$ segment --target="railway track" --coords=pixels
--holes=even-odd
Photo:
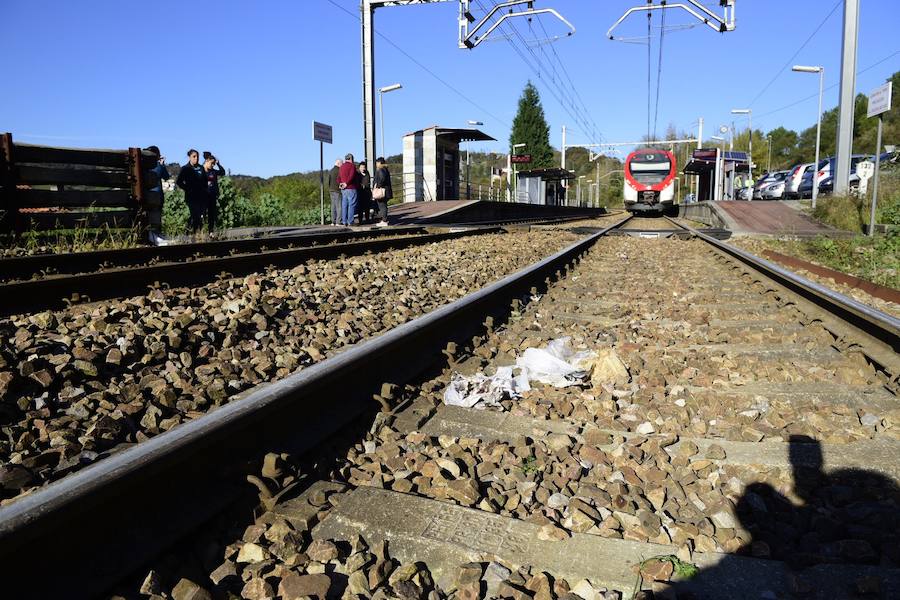
[[[15,577],[9,587],[23,597],[100,593],[219,512],[260,488],[258,519],[229,520],[239,533],[216,532],[202,559],[155,569],[139,580],[147,593],[170,592],[178,599],[215,587],[248,597],[371,594],[423,597],[434,588],[464,596],[630,598],[636,588],[664,597],[809,598],[896,597],[900,592],[897,480],[900,474],[898,322],[695,231],[682,229],[690,240],[611,237],[612,228],[594,233],[533,266],[245,397],[0,508],[0,555]],[[597,352],[590,375],[567,388],[536,384],[520,398],[501,397],[488,411],[446,405],[440,400],[454,373],[491,375],[531,349],[565,337],[579,349]],[[40,577],[50,564],[57,578]],[[365,425],[358,437],[350,424]]]
[[[115,268],[138,267],[159,263],[184,262],[205,258],[227,257],[237,254],[243,254],[390,237],[401,237],[407,235],[421,235],[430,232],[424,227],[396,227],[390,229],[355,231],[344,228],[328,230],[316,230],[312,233],[288,235],[283,234],[232,240],[220,240],[160,246],[82,252],[63,254],[41,254],[0,258],[0,282],[18,281],[57,275],[71,275],[95,272]]]
[[[141,294],[154,287],[199,286],[225,276],[238,277],[270,268],[289,268],[308,260],[331,260],[340,256],[354,256],[400,249],[471,236],[502,232],[502,227],[490,226],[432,232],[419,228],[402,230],[393,236],[391,231],[377,232],[370,236],[319,236],[304,240],[307,245],[293,247],[297,240],[286,244],[287,237],[270,240],[242,240],[240,253],[233,253],[234,243],[212,243],[214,247],[188,255],[189,250],[173,246],[138,252],[122,250],[129,255],[114,260],[120,265],[87,272],[78,272],[79,267],[70,264],[63,269],[74,273],[0,283],[0,316],[20,313],[62,309],[80,303],[87,303]],[[95,258],[86,259],[78,258],[81,265],[94,264]],[[157,250],[164,250],[165,262],[158,262]],[[151,258],[145,262],[128,263],[139,258]],[[58,257],[49,263],[64,262],[62,257]]]

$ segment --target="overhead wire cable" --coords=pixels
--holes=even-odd
[[[653,134],[652,140],[657,140],[657,130],[660,98],[661,92],[661,81],[663,54],[663,46],[665,31],[666,11],[665,6],[667,0],[663,0],[661,4],[663,6],[661,18],[658,59],[657,64],[657,70],[656,91],[654,117]]]
[[[835,12],[840,5],[843,4],[844,0],[837,0],[833,7],[810,35],[806,39],[796,51],[779,69],[769,82],[764,87],[751,101],[748,106],[752,107],[759,98],[768,90],[800,53],[818,33]]]
[[[563,79],[553,63],[548,68],[531,47],[516,26],[509,21],[505,21],[500,24],[500,29],[504,30],[508,26],[513,36],[517,38],[529,53],[533,60],[528,59],[513,41],[510,35],[505,36],[507,40],[526,65],[540,80],[544,80],[543,73],[552,71],[552,80]],[[550,91],[565,110],[582,127],[586,130],[591,128],[582,112],[576,105],[573,98],[566,95],[564,90],[550,87]],[[480,0],[475,0],[476,5],[483,11],[487,12],[486,8],[481,4]]]
[[[652,140],[651,135],[651,116],[652,94],[652,89],[651,85],[652,79],[651,75],[652,63],[652,30],[651,25],[652,13],[648,10],[647,15],[647,100],[647,141]]]
[[[757,118],[762,118],[788,109],[812,99],[818,98],[819,94],[815,93],[790,103],[781,107],[758,115]],[[900,50],[895,50],[894,52],[861,70],[857,71],[857,76],[869,71],[883,63],[900,54]],[[824,88],[823,91],[829,91],[839,86],[839,83],[834,83]]]
[[[511,126],[510,122],[495,115],[455,87],[419,61],[388,37],[375,29],[376,34],[408,59],[458,96],[482,112],[496,121],[507,126]],[[361,18],[334,0],[326,0],[331,4],[351,17],[358,22],[361,22]]]
[[[601,141],[597,125],[593,118],[589,109],[580,94],[565,65],[557,51],[555,45],[551,44],[550,47],[576,97],[590,120],[592,127],[592,138],[597,142]],[[549,34],[544,26],[542,18],[537,20],[545,36],[549,38]]]
[[[554,77],[562,79],[553,64],[548,68],[530,46],[519,30],[510,21],[503,21],[499,27],[502,31],[508,26],[513,35],[519,40],[531,56],[532,60],[528,59],[518,45],[514,43],[512,39],[506,39],[513,49],[539,80],[544,81],[543,72],[553,71]],[[547,88],[553,96],[572,119],[586,131],[592,129],[572,99],[567,98],[565,94],[552,85]],[[488,12],[479,0],[475,0],[476,5],[483,11]]]

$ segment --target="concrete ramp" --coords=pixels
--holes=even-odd
[[[607,214],[606,209],[538,205],[522,203],[469,200],[448,200],[440,201],[405,203],[389,207],[389,224],[394,225],[402,225],[475,224],[491,222],[511,222],[538,219],[560,219],[580,217],[588,218]]]

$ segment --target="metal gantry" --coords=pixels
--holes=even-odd
[[[686,2],[669,2],[662,0],[660,4],[654,4],[649,0],[645,6],[639,6],[628,9],[610,28],[607,32],[607,37],[612,40],[620,39],[613,35],[613,31],[629,17],[637,13],[671,9],[680,9],[687,12],[717,32],[733,31],[735,27],[735,0],[720,0],[720,4],[725,13],[721,17],[702,4],[697,0],[686,0]]]

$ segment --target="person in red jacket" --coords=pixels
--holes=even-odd
[[[349,153],[345,156],[345,162],[340,166],[338,177],[338,182],[342,195],[342,209],[341,213],[343,225],[348,226],[352,225],[354,220],[357,205],[359,176],[354,159],[353,155]]]

